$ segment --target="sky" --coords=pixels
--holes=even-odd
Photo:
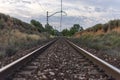
[[[120,17],[120,0],[63,0],[63,11],[64,11],[68,14],[66,16],[63,12],[62,26],[62,29],[68,28],[68,29],[74,25],[72,24],[79,24],[85,29],[99,23],[103,23],[103,24],[110,20],[117,19],[119,19]],[[0,0],[0,13],[3,13],[19,19],[21,20],[29,23],[31,19],[34,19],[40,21],[43,25],[43,27],[46,23],[46,13],[48,10],[49,14],[47,15],[50,15],[56,12],[60,11],[61,7],[61,0]],[[51,25],[58,30],[60,30],[60,13],[58,13],[53,16],[49,17],[49,24]]]

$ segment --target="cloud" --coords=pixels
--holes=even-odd
[[[67,16],[63,16],[63,27],[61,28],[68,28],[72,26],[73,24],[78,23],[84,27],[85,28],[92,26],[98,23],[104,23],[109,20],[119,18],[120,12],[119,6],[120,2],[120,0],[95,0],[63,0],[63,9],[67,14]],[[0,0],[0,12],[11,15],[12,16],[20,19],[26,22],[28,22],[32,19],[36,19],[38,20],[45,25],[46,23],[46,12],[49,11],[49,15],[52,14],[57,11],[60,11],[61,8],[60,7],[61,4],[59,3],[62,1],[58,0]],[[49,19],[50,24],[54,26],[58,26],[59,28],[60,18],[60,14],[57,14],[53,16]]]

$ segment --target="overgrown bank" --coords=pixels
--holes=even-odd
[[[42,43],[48,39],[46,37],[44,32],[43,34],[41,31],[43,29],[39,28],[38,30],[38,26],[37,26],[30,24],[27,23],[20,20],[16,18],[11,17],[8,15],[7,15],[0,13],[0,58],[8,56],[10,56],[14,55],[17,51],[22,50],[26,50],[41,44]]]
[[[74,42],[83,46],[86,47],[93,49],[97,50],[95,51],[101,51],[99,50],[103,51],[109,55],[110,55],[118,57],[119,56],[120,58],[120,48],[119,50],[120,44],[120,33],[118,33],[114,31],[106,34],[97,35],[93,35],[89,34],[83,35],[79,38],[74,39]]]
[[[10,56],[14,55],[17,51],[22,50],[26,50],[36,46],[40,45],[47,40],[42,34],[36,35],[38,34],[29,34],[21,32],[20,31],[16,29],[17,30],[5,31],[4,30],[0,32],[0,37],[1,35],[0,40],[0,57]]]

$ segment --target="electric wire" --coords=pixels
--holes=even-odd
[[[39,1],[37,0],[35,0],[40,6],[43,11],[46,12],[47,12],[44,6],[44,9],[43,7]]]

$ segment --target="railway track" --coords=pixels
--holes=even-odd
[[[92,55],[88,52],[77,46],[71,42],[61,38],[60,39],[52,41],[43,46],[36,50],[21,58],[6,66],[0,69],[0,80],[119,80],[120,78],[120,70],[109,64],[100,59],[95,56]]]

